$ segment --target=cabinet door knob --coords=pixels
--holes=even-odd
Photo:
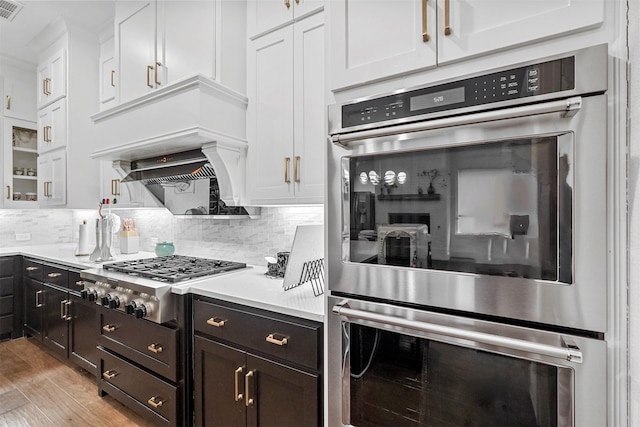
[[[112,70],[111,73],[111,86],[114,87],[115,87],[115,70]]]
[[[159,396],[152,396],[152,397],[148,399],[148,403],[153,407],[155,408],[159,408],[162,407],[165,400],[164,400]]]
[[[7,190],[7,194],[6,198],[9,199],[11,199],[11,189],[10,185],[8,185],[6,186]]]
[[[102,326],[103,331],[108,332],[114,332],[116,329],[117,328],[113,325],[109,324]]]
[[[62,274],[63,273],[53,272],[46,275],[50,278],[56,278],[61,276]]]
[[[6,104],[6,108],[7,110],[11,110],[11,97],[12,96],[8,95],[6,97],[7,102]]]
[[[149,351],[150,351],[157,354],[160,353],[162,353],[163,349],[162,345],[154,343],[152,343],[147,347]]]
[[[103,373],[103,377],[107,379],[111,379],[118,375],[118,372],[114,370],[108,370],[104,372]]]
[[[289,9],[291,6],[290,0],[284,0],[284,3],[287,9]]]
[[[26,271],[28,271],[29,272],[38,270],[40,268],[33,266],[28,266],[30,267],[26,267]]]
[[[270,334],[266,337],[266,341],[273,344],[281,346],[284,346],[288,344],[288,338],[283,336],[281,339],[276,338],[274,334]]]
[[[212,326],[218,327],[222,327],[225,325],[226,321],[222,319],[218,319],[214,317],[212,317],[206,321],[206,323]]]
[[[243,398],[243,394],[239,392],[239,381],[240,383],[239,376],[242,374],[244,367],[239,367],[235,370],[234,381],[234,392],[235,396],[234,397],[235,401],[241,401]]]

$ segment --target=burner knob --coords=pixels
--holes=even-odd
[[[114,309],[119,308],[120,306],[120,301],[118,296],[111,297],[108,303],[109,308]]]
[[[82,299],[88,299],[88,291],[86,289],[82,289],[84,290],[81,290],[80,294]]]
[[[101,305],[106,306],[110,305],[109,304],[109,296],[107,295],[103,296],[102,296],[100,300],[101,301]]]
[[[137,307],[134,310],[136,318],[141,318],[146,317],[147,313],[147,310],[145,305],[143,304],[141,304]]]
[[[127,304],[126,303],[125,309],[126,313],[131,315],[135,315],[135,310],[137,306],[137,305],[136,301],[132,301]]]

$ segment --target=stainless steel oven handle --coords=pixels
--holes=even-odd
[[[582,364],[583,358],[582,353],[578,347],[574,345],[562,347],[538,343],[480,332],[466,330],[458,328],[407,319],[356,309],[352,309],[343,304],[337,304],[331,309],[334,313],[347,318],[365,320],[387,325],[391,325],[419,331],[472,341],[474,342],[538,354]]]
[[[567,99],[518,107],[501,109],[452,117],[417,122],[384,127],[377,129],[363,130],[350,133],[331,135],[331,141],[337,145],[348,147],[349,143],[368,139],[443,128],[521,117],[558,112],[563,113],[563,117],[570,117],[576,114],[582,108],[582,97],[573,97]]]

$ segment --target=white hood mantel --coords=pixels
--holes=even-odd
[[[246,138],[246,118],[247,98],[202,75],[197,75],[171,84],[137,98],[91,116],[99,136],[92,158],[103,160],[120,160],[131,161],[201,148],[214,168],[220,189],[220,197],[228,206],[242,206],[246,200],[245,185],[247,143]]]

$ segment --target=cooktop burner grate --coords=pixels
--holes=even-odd
[[[160,281],[173,283],[200,277],[203,277],[238,269],[246,268],[246,264],[237,262],[177,255],[151,258],[110,263],[103,266],[104,269],[128,274],[132,276],[144,277]]]

